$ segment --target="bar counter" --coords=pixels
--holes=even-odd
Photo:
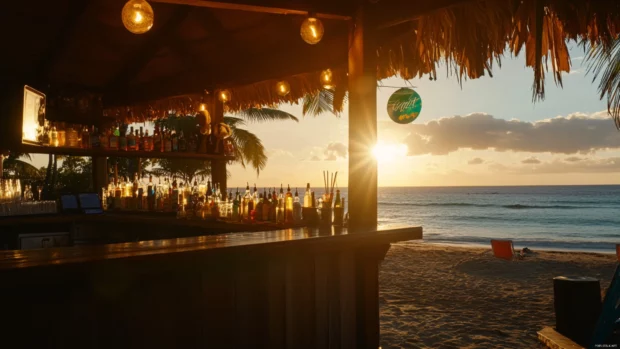
[[[239,233],[114,244],[0,252],[0,299],[2,303],[4,341],[10,348],[108,348],[112,347],[149,348],[377,348],[379,341],[379,319],[378,276],[379,264],[392,242],[422,238],[422,227],[377,229],[363,233],[352,233],[344,229],[297,228],[262,232]]]

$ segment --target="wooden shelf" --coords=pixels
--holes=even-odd
[[[51,154],[75,156],[87,156],[122,157],[145,158],[178,158],[187,159],[210,160],[235,160],[235,157],[229,156],[210,154],[183,152],[162,152],[130,151],[121,151],[98,149],[86,149],[78,148],[56,147],[42,146],[27,144],[22,144],[20,147],[20,151],[26,153],[32,153]]]

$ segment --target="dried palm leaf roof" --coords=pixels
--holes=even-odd
[[[14,34],[6,38],[6,44],[16,54],[5,55],[3,67],[11,67],[0,79],[35,81],[62,95],[68,86],[81,88],[102,95],[108,116],[130,120],[156,119],[166,109],[191,110],[204,98],[205,92],[225,88],[231,89],[233,100],[226,105],[231,112],[258,105],[274,105],[284,102],[294,102],[304,95],[321,90],[318,73],[327,67],[337,72],[336,104],[340,108],[346,85],[346,68],[351,22],[330,18],[323,19],[326,35],[318,45],[307,45],[299,38],[299,26],[304,17],[168,4],[160,2],[196,2],[188,0],[151,0],[156,16],[155,25],[149,33],[137,36],[125,31],[120,20],[120,10],[126,0],[63,0],[53,1],[34,0],[26,3],[14,1],[2,5],[0,31]],[[525,54],[527,66],[533,69],[533,94],[535,98],[544,98],[544,79],[549,72],[558,84],[562,85],[562,74],[571,71],[567,41],[585,42],[591,45],[609,45],[620,33],[620,1],[590,0],[441,0],[426,1],[379,0],[368,5],[377,19],[377,80],[397,76],[407,79],[429,75],[435,79],[442,62],[459,82],[492,73],[493,64],[499,65],[504,54]],[[289,4],[303,3],[309,8],[328,8],[336,12],[353,15],[359,1],[306,0]],[[291,84],[291,93],[284,97],[276,95],[274,83],[285,78]],[[252,2],[269,4],[271,0]]]

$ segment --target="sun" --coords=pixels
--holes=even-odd
[[[408,148],[405,144],[392,144],[380,142],[373,148],[372,152],[377,161],[381,163],[392,162],[401,159],[405,158],[407,156]]]

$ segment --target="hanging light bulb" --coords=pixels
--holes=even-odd
[[[321,71],[320,78],[322,86],[326,89],[331,89],[334,87],[333,82],[333,74],[331,70],[329,69],[328,69]]]
[[[276,85],[276,91],[278,94],[279,95],[284,97],[290,93],[290,84],[286,81],[285,80],[278,82]]]
[[[231,100],[231,93],[229,90],[225,89],[221,90],[220,90],[218,94],[218,98],[222,103],[226,103]]]
[[[199,107],[199,111],[204,112],[202,111],[206,111],[207,108],[205,103],[201,103]]]
[[[322,23],[319,19],[312,15],[311,15],[302,22],[300,34],[302,38],[306,43],[314,45],[321,41],[324,33],[324,28]]]
[[[153,25],[154,19],[154,13],[152,8],[148,2],[144,0],[129,0],[124,6],[122,10],[122,22],[127,30],[135,34],[143,34],[150,30]]]

